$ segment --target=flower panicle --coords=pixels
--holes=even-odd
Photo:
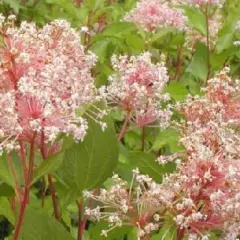
[[[98,221],[103,220],[107,221],[110,229],[102,231],[102,235],[107,237],[107,233],[116,227],[124,225],[130,225],[138,228],[138,237],[140,239],[154,231],[157,231],[161,225],[162,218],[161,213],[168,202],[171,201],[171,196],[165,190],[161,188],[161,185],[156,183],[149,176],[140,174],[138,169],[133,170],[133,178],[130,184],[118,177],[118,175],[114,175],[112,179],[113,183],[109,189],[101,189],[99,195],[94,194],[85,190],[84,196],[101,203],[102,205],[92,209],[86,208],[84,213],[88,216],[93,218]]]
[[[75,141],[82,141],[86,134],[88,127],[87,116],[100,123],[101,127],[105,130],[106,124],[102,117],[107,113],[94,105],[102,100],[94,84],[94,80],[90,73],[97,60],[96,56],[90,52],[86,53],[84,47],[79,43],[80,33],[73,29],[67,21],[63,20],[55,20],[39,29],[34,23],[22,22],[18,28],[14,24],[14,18],[10,16],[6,20],[1,14],[0,19],[0,34],[2,37],[0,48],[0,76],[1,80],[0,85],[0,101],[2,105],[0,112],[0,128],[2,136],[0,146],[8,151],[18,147],[18,140],[22,140],[28,142],[32,142],[33,133],[37,133],[35,139],[37,146],[42,142],[41,137],[44,136],[44,143],[54,143],[60,134],[71,135]],[[92,106],[90,109],[86,106]]]
[[[220,230],[227,239],[236,239],[240,232],[239,225],[239,216],[240,206],[238,201],[239,197],[240,176],[239,145],[240,133],[238,129],[239,123],[239,87],[238,80],[235,81],[228,76],[230,69],[226,67],[213,78],[208,81],[207,85],[203,90],[205,94],[202,96],[189,97],[184,103],[178,105],[179,111],[184,115],[186,120],[182,122],[181,136],[180,141],[186,149],[181,161],[177,166],[177,172],[165,177],[162,184],[175,190],[175,201],[168,210],[171,214],[175,215],[174,219],[179,231],[181,231],[191,239],[196,239],[213,230]],[[158,160],[162,163],[167,162],[166,157],[162,157]],[[171,156],[169,161],[173,161]]]
[[[112,58],[112,65],[116,73],[109,77],[109,85],[106,87],[102,87],[100,91],[103,97],[108,100],[109,107],[118,108],[124,111],[126,115],[131,115],[131,120],[135,122],[137,126],[142,127],[153,124],[154,122],[158,123],[160,127],[165,128],[168,126],[172,115],[171,105],[169,103],[170,98],[169,94],[163,92],[166,85],[169,79],[166,67],[163,61],[157,64],[153,64],[151,61],[151,55],[148,51],[138,56],[133,56],[129,57],[125,55],[120,57],[114,56]]]
[[[174,28],[180,31],[185,30],[186,26],[187,18],[184,14],[184,11],[178,8],[176,8],[169,3],[165,1],[161,0],[140,0],[137,4],[136,8],[135,8],[125,16],[124,20],[127,21],[132,22],[142,27],[146,31],[151,32],[155,32],[159,28]]]

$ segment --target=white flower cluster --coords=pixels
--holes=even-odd
[[[113,185],[107,190],[102,188],[99,195],[85,192],[84,196],[95,200],[102,203],[103,206],[85,210],[85,214],[99,221],[103,219],[109,223],[109,230],[102,230],[102,235],[107,236],[107,233],[116,227],[121,226],[125,224],[134,226],[139,229],[138,234],[139,240],[146,236],[149,236],[151,232],[158,230],[160,226],[160,222],[162,219],[161,212],[164,211],[164,206],[168,205],[172,200],[173,195],[169,192],[162,188],[160,184],[155,183],[149,176],[140,174],[137,169],[133,171],[133,178],[130,186],[123,180],[116,175],[112,177]]]

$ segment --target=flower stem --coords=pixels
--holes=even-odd
[[[184,236],[184,229],[178,229],[177,232],[177,240],[182,240]]]
[[[83,233],[86,225],[87,220],[87,216],[84,216],[82,220],[82,213],[84,204],[83,200],[79,202],[77,202],[79,214],[78,232],[77,240],[82,240]]]
[[[52,176],[49,173],[48,176],[48,180],[51,196],[53,205],[54,215],[56,220],[60,221],[61,219],[58,207],[58,205],[56,193],[55,187],[54,185]],[[47,160],[47,156],[46,145],[44,141],[45,140],[44,131],[42,131],[41,136],[41,153],[44,160]]]
[[[48,178],[49,186],[51,194],[53,206],[54,211],[54,215],[56,219],[56,220],[60,221],[61,220],[60,215],[58,208],[58,204],[57,200],[55,187],[53,181],[52,176],[50,175],[48,175]]]
[[[120,142],[124,135],[126,131],[126,129],[131,117],[131,112],[128,112],[127,116],[126,117],[123,125],[117,138],[117,141]]]
[[[23,200],[21,206],[19,215],[15,230],[13,240],[17,240],[19,235],[22,224],[25,211],[26,207],[28,203],[28,199],[29,189],[25,188],[25,191]]]
[[[82,219],[82,214],[84,211],[84,202],[83,200],[81,201],[77,201],[78,210],[79,218],[78,229],[78,233],[77,240],[82,240],[84,230],[85,230],[86,225],[88,218],[85,214],[83,218]],[[94,200],[92,199],[91,198],[88,204],[88,208],[92,208],[94,204]],[[94,194],[99,194],[99,188],[97,188],[94,190]]]
[[[33,170],[34,165],[35,147],[35,143],[34,145],[36,133],[34,135],[33,140],[30,147],[29,164],[28,170],[27,179],[25,186],[24,196],[22,201],[18,218],[14,233],[13,240],[17,240],[19,236],[21,228],[23,221],[24,216],[26,207],[28,205],[29,201],[29,195],[31,182]]]
[[[181,57],[182,47],[179,45],[177,48],[177,57],[176,68],[175,77],[174,75],[174,80],[178,80],[177,81],[181,78],[178,78],[179,73],[181,68]]]
[[[25,186],[27,183],[27,179],[28,171],[27,166],[26,155],[23,141],[21,140],[19,140],[20,152],[22,166],[23,170],[24,180]]]

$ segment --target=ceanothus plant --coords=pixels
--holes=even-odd
[[[240,2],[236,0],[129,0],[50,0],[17,1],[1,0],[0,5],[0,188],[0,228],[7,227],[0,239],[27,240],[39,239],[76,240],[213,240],[217,239],[235,240],[240,237],[240,89],[240,73],[239,69],[240,53],[239,42]]]

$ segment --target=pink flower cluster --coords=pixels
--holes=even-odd
[[[101,90],[103,97],[109,100],[109,104],[114,106],[120,107],[138,126],[142,127],[158,120],[160,127],[164,128],[168,126],[172,113],[170,109],[170,105],[164,108],[161,104],[166,102],[170,99],[169,94],[163,93],[164,88],[169,80],[167,70],[163,62],[154,65],[151,61],[151,57],[150,53],[146,52],[136,57],[121,56],[118,58],[114,55],[111,62],[116,73],[109,78],[110,83],[108,87],[103,87]]]
[[[140,26],[147,31],[154,31],[159,28],[171,27],[175,28],[179,30],[184,30],[187,19],[184,15],[183,11],[180,9],[175,8],[171,6],[168,2],[161,0],[140,0],[137,4],[136,8],[134,8],[131,12],[126,15],[125,20],[128,21],[132,22]]]
[[[185,118],[180,124],[182,136],[180,142],[184,145],[186,150],[169,157],[169,161],[175,161],[177,166],[176,172],[164,177],[163,182],[158,184],[145,175],[141,175],[138,171],[134,170],[134,177],[129,189],[127,183],[117,177],[111,188],[107,190],[102,189],[99,196],[88,192],[87,196],[103,203],[102,208],[86,209],[86,214],[94,217],[98,220],[103,219],[108,221],[110,229],[102,232],[106,237],[109,230],[123,224],[131,224],[139,229],[138,234],[138,239],[148,239],[151,233],[161,228],[166,218],[172,217],[172,224],[176,226],[177,232],[177,240],[186,237],[191,240],[205,239],[216,230],[221,234],[221,239],[235,240],[240,233],[240,133],[239,129],[240,119],[239,80],[234,81],[228,75],[229,68],[225,68],[212,79],[208,81],[208,86],[204,89],[205,95],[200,97],[189,97],[186,102],[177,106]],[[166,163],[168,156],[158,158],[160,164]]]
[[[214,78],[208,81],[208,85],[205,89],[205,96],[201,97],[189,98],[187,102],[179,107],[186,118],[186,124],[182,131],[181,143],[185,146],[186,151],[183,157],[184,161],[178,165],[178,173],[173,174],[165,178],[163,184],[175,191],[176,200],[169,210],[175,216],[174,219],[178,227],[178,236],[188,235],[190,239],[196,239],[212,230],[219,230],[225,233],[226,239],[235,240],[240,233],[240,204],[239,200],[240,180],[240,162],[239,158],[240,154],[239,147],[240,133],[238,129],[240,122],[240,113],[239,111],[240,101],[237,97],[239,93],[238,81],[235,82],[227,76],[228,69],[226,68]]]
[[[91,104],[99,99],[90,70],[94,65],[96,61],[96,57],[91,53],[85,54],[83,46],[79,44],[79,33],[70,27],[69,23],[63,20],[56,20],[46,25],[42,28],[38,28],[32,23],[22,22],[20,26],[15,28],[12,15],[7,21],[0,15],[0,35],[2,39],[0,47],[0,101],[1,105],[0,114],[0,153],[4,148],[8,151],[18,147],[18,140],[32,142],[34,138],[37,143],[41,142],[39,137],[44,136],[44,142],[54,142],[60,133],[71,134],[76,141],[83,140],[88,127],[87,121],[80,114],[78,110],[87,104]]]

